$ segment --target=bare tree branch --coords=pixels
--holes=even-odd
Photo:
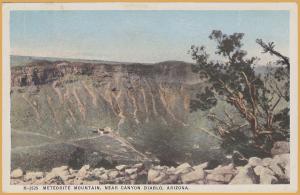
[[[247,77],[245,73],[243,72],[241,72],[242,75],[244,79],[247,86],[250,97],[250,99],[252,106],[254,116],[256,114],[257,106],[254,98],[255,98],[252,91],[252,87],[250,86],[252,86]]]
[[[289,58],[285,56],[282,55],[282,54],[275,50],[274,49],[275,46],[273,42],[267,44],[262,41],[262,39],[257,39],[256,42],[265,50],[262,52],[267,53],[267,52],[270,53],[272,55],[274,55],[282,59],[284,62],[288,67],[289,69],[290,65]]]

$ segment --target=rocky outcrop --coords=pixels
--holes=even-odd
[[[271,150],[271,154],[274,155],[289,153],[290,151],[290,143],[285,141],[277,141],[279,142],[275,142],[275,144],[274,144],[272,149]]]
[[[88,165],[84,165],[80,170],[74,170],[66,166],[54,168],[49,172],[27,172],[23,174],[23,171],[19,169],[12,171],[11,176],[11,184],[32,184],[36,185],[43,184],[66,184],[87,185],[110,184],[233,184],[285,184],[290,182],[290,169],[289,154],[284,154],[276,155],[272,158],[266,158],[262,159],[255,157],[250,158],[248,164],[242,167],[235,167],[232,163],[227,165],[220,165],[213,169],[208,169],[208,163],[203,163],[198,165],[192,166],[188,163],[184,163],[176,167],[161,166],[159,165],[155,166],[153,165],[148,168],[142,163],[131,165],[119,165],[112,169],[96,168],[92,168]]]
[[[11,172],[11,178],[16,179],[17,178],[21,178],[23,175],[23,170],[19,168],[14,170]]]

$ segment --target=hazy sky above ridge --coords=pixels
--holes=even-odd
[[[87,59],[94,59],[127,62],[156,62],[170,60],[192,61],[190,56],[187,52],[191,45],[205,45],[212,54],[216,46],[214,42],[208,39],[208,37],[212,30],[221,30],[228,35],[235,32],[242,32],[246,34],[243,40],[244,45],[244,49],[248,51],[249,56],[257,56],[261,58],[261,64],[271,59],[269,55],[265,54],[261,54],[261,50],[255,42],[256,38],[262,38],[265,42],[274,41],[277,49],[287,56],[289,52],[289,13],[286,11],[12,11],[10,19],[10,32],[11,54],[18,55],[56,57],[63,57]]]

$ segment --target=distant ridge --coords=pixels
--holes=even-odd
[[[10,63],[11,67],[19,66],[23,66],[33,62],[36,61],[48,61],[52,62],[57,61],[66,61],[73,62],[92,63],[97,63],[114,64],[129,64],[132,62],[118,62],[114,61],[96,60],[79,59],[73,58],[69,58],[51,57],[46,57],[28,56],[14,55],[10,55]]]
[[[14,55],[10,55],[10,63],[11,67],[22,66],[38,61],[47,61],[51,62],[60,61],[77,62],[86,63],[99,63],[115,65],[121,64],[125,65],[128,64],[132,64],[151,65],[157,64],[160,65],[171,65],[190,64],[195,64],[193,63],[176,60],[170,60],[153,63],[142,62],[125,62],[111,61],[92,59],[91,60],[85,59],[70,58],[54,57],[48,57],[30,56]]]
[[[38,61],[47,61],[51,62],[60,61],[79,62],[84,63],[100,63],[114,65],[121,65],[119,64],[128,65],[132,64],[151,65],[155,65],[153,64],[162,65],[169,65],[173,66],[185,64],[195,64],[193,63],[175,60],[171,60],[154,63],[149,63],[129,62],[119,62],[115,61],[95,60],[82,59],[70,58],[52,57],[48,57],[28,56],[14,55],[10,55],[10,66],[13,67],[28,65],[29,64]],[[256,66],[255,69],[256,74],[263,74],[267,71],[267,67],[262,65],[260,66]],[[275,68],[277,67],[273,67],[271,68]]]

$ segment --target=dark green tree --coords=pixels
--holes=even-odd
[[[261,74],[257,74],[255,66],[259,59],[256,57],[247,57],[247,53],[242,47],[243,33],[234,33],[230,35],[225,34],[218,30],[213,30],[208,38],[217,43],[215,54],[219,60],[210,60],[210,56],[207,52],[205,46],[191,46],[190,52],[192,59],[196,61],[193,71],[199,73],[201,78],[206,78],[210,86],[196,96],[191,102],[191,111],[202,110],[208,110],[217,105],[217,101],[223,100],[234,107],[236,112],[232,113],[225,112],[222,117],[218,117],[218,113],[213,113],[208,115],[209,119],[215,122],[215,129],[218,135],[224,140],[223,144],[226,148],[242,150],[246,154],[253,153],[258,153],[262,155],[268,155],[274,141],[280,140],[288,138],[289,121],[289,71],[290,65],[289,58],[276,51],[274,43],[266,43],[259,39],[256,40],[257,44],[263,49],[263,52],[277,57],[279,59],[274,62],[270,62],[268,68]],[[236,124],[233,119],[236,114],[244,120],[247,124]]]

